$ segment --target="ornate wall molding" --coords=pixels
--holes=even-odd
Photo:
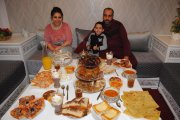
[[[180,49],[171,49],[169,53],[169,57],[172,58],[180,58]]]
[[[152,46],[157,49],[165,56],[167,52],[167,47],[166,46],[161,44],[158,40],[154,40],[156,39],[155,37],[152,41],[153,46],[152,44]]]
[[[167,101],[168,99],[168,103],[169,103],[171,107],[174,111],[178,118],[175,119],[179,120],[180,118],[180,108],[177,103],[176,103],[174,99],[171,95],[166,89],[161,82],[159,85],[159,87],[163,93],[166,99]]]
[[[18,47],[13,48],[9,47],[0,47],[0,55],[20,55],[20,51]]]
[[[27,42],[29,43],[24,44],[22,48],[23,52],[23,55],[25,53],[34,47],[38,45],[38,40],[33,38],[32,39],[34,40]]]

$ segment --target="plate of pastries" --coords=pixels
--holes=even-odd
[[[45,102],[43,97],[41,98],[35,98],[35,96],[33,95],[29,95],[31,96],[25,96],[19,99],[19,105],[15,108],[10,111],[11,116],[17,119],[24,119],[22,118],[32,119],[36,117],[43,109],[45,105]]]
[[[113,62],[113,64],[114,66],[122,68],[132,68],[132,65],[129,60],[123,59],[119,59]]]

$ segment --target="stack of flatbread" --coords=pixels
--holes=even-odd
[[[160,116],[160,111],[157,110],[158,106],[159,107],[157,103],[153,100],[152,96],[150,95],[148,91],[132,91],[128,92],[124,92],[124,93],[121,97],[124,103],[124,105],[126,108],[127,109],[123,112],[126,114],[136,118],[144,118],[152,120],[159,120]]]
[[[33,80],[31,80],[31,82],[33,86],[37,86],[41,88],[46,88],[50,86],[53,82],[53,80],[52,75],[50,71],[43,71],[41,72],[40,72],[35,76]]]

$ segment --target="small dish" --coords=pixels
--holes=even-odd
[[[104,100],[108,102],[109,103],[114,103],[119,100],[119,91],[115,88],[111,87],[107,87],[109,88],[104,89],[101,96],[102,100]]]
[[[109,84],[110,86],[115,88],[119,90],[122,86],[123,85],[122,80],[118,77],[111,77],[109,80]]]

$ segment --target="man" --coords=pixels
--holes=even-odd
[[[113,19],[114,15],[114,12],[112,8],[105,8],[103,12],[103,16],[104,32],[107,37],[107,41],[108,47],[107,51],[112,51],[114,55],[114,57],[122,59],[125,59],[130,60],[133,66],[133,68],[136,68],[137,64],[137,61],[133,54],[132,54],[129,41],[127,37],[127,33],[126,30],[121,22],[118,21]]]
[[[107,50],[106,50],[99,52],[99,56],[105,58],[106,52],[111,51],[113,52],[114,57],[121,59],[125,59],[130,61],[132,65],[133,68],[135,69],[137,65],[137,61],[133,54],[132,54],[129,41],[127,37],[127,33],[126,30],[121,22],[118,21],[113,19],[114,15],[114,10],[111,8],[105,8],[103,12],[103,20],[104,32],[107,38]],[[86,49],[86,43],[88,40],[89,34],[84,40],[77,48],[75,51],[77,53],[78,53],[84,49]]]

